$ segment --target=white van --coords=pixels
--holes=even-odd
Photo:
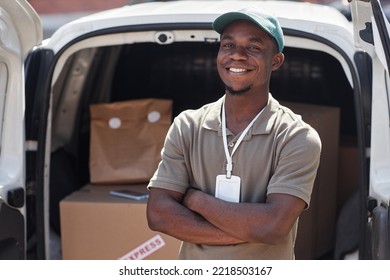
[[[302,222],[302,237],[297,239],[297,259],[342,259],[352,257],[362,259],[390,259],[389,224],[390,171],[390,113],[389,72],[390,44],[387,21],[377,0],[351,0],[349,4],[352,16],[352,22],[334,8],[308,3],[267,1],[192,1],[153,2],[126,6],[84,17],[63,26],[49,39],[42,42],[42,30],[39,17],[25,0],[0,0],[0,259],[50,259],[50,231],[61,237],[59,206],[60,201],[89,182],[89,148],[90,124],[89,105],[143,98],[164,98],[173,100],[173,115],[187,108],[197,108],[220,97],[224,91],[218,77],[215,65],[219,36],[211,27],[213,20],[222,13],[251,5],[261,6],[275,13],[280,20],[285,36],[285,62],[283,67],[275,73],[271,82],[271,92],[277,99],[290,104],[299,104],[319,109],[304,113],[315,119],[321,117],[321,110],[331,109],[337,112],[334,121],[320,124],[320,135],[330,153],[325,155],[321,164],[310,214]]]

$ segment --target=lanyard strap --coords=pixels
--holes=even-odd
[[[231,173],[233,168],[232,157],[234,153],[235,152],[245,136],[258,118],[264,109],[264,108],[256,115],[241,134],[239,138],[234,146],[231,155],[229,152],[227,144],[227,134],[226,121],[225,106],[225,102],[223,102],[222,107],[222,125],[223,143],[226,157],[227,161],[226,167],[227,173],[226,177],[229,179],[231,178]]]

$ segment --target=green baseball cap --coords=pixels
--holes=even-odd
[[[247,20],[255,24],[261,28],[269,34],[273,38],[274,38],[277,44],[279,52],[282,52],[284,45],[284,39],[283,32],[281,28],[280,24],[277,18],[271,14],[261,10],[254,8],[244,8],[246,9],[239,10],[235,12],[230,12],[223,14],[215,19],[212,25],[214,30],[221,34],[227,25],[237,20]]]

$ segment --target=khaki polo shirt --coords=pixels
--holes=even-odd
[[[317,132],[289,109],[280,105],[270,94],[268,103],[233,155],[233,169],[232,174],[241,177],[241,195],[240,202],[265,203],[267,194],[274,193],[280,193],[292,195],[300,198],[309,205],[313,185],[319,163],[321,143]],[[188,187],[197,188],[211,195],[215,195],[215,181],[217,175],[226,174],[226,158],[223,146],[221,123],[221,108],[224,96],[218,101],[208,104],[197,110],[186,110],[176,117],[167,135],[160,163],[148,187],[158,187],[184,193]],[[213,246],[197,245],[184,242],[179,256],[184,259],[294,259],[293,249],[296,235],[297,222],[285,243],[280,245],[272,245],[256,243],[249,243],[227,246]],[[241,134],[233,135],[228,129],[227,134],[230,151]]]

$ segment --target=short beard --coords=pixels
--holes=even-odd
[[[247,92],[251,89],[251,86],[246,87],[239,90],[235,90],[232,88],[228,86],[224,86],[226,87],[226,91],[232,95],[234,96],[238,96],[242,95]]]

